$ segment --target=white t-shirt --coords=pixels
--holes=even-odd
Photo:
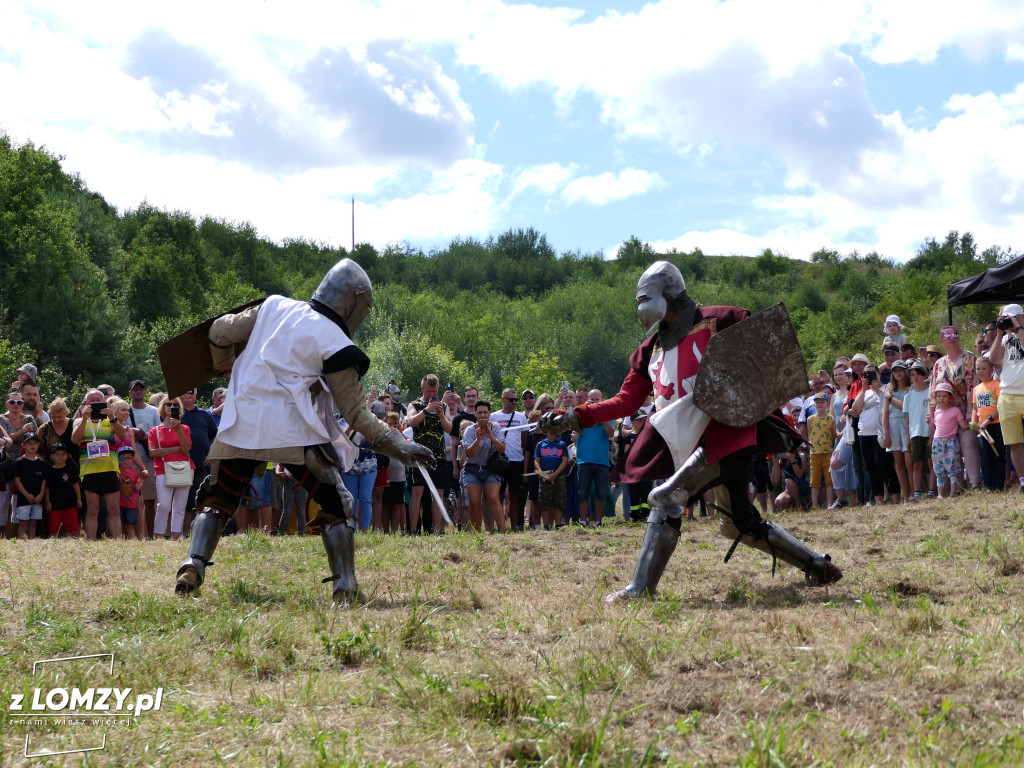
[[[1017,395],[1024,394],[1024,349],[1016,332],[1004,335],[1000,341],[1003,346],[1003,357],[999,380],[1000,384],[1000,394],[1012,394]]]
[[[881,400],[878,394],[870,389],[864,390],[863,406],[859,417],[858,426],[858,435],[867,437],[872,436],[877,436],[879,432],[879,408]]]
[[[501,438],[506,446],[505,454],[510,462],[523,461],[524,457],[522,445],[522,430],[517,430],[506,434],[506,430],[510,427],[526,425],[528,421],[524,413],[516,412],[509,414],[500,411],[491,413],[489,421],[501,428]]]
[[[152,428],[158,426],[161,421],[157,407],[146,404],[140,410],[131,405],[131,412],[134,418],[134,427],[142,430],[147,436]],[[141,440],[136,440],[136,450],[140,458],[145,462],[151,461],[148,452],[148,438]],[[130,418],[129,425],[133,423]]]

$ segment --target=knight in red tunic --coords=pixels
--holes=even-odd
[[[678,542],[682,513],[689,502],[713,488],[719,515],[720,533],[734,541],[726,561],[741,541],[799,568],[811,583],[827,584],[843,577],[828,555],[819,554],[775,524],[763,520],[747,496],[747,467],[762,434],[790,444],[783,449],[794,449],[802,438],[775,416],[749,426],[733,427],[717,422],[694,405],[691,391],[708,343],[714,334],[749,317],[749,311],[738,307],[699,307],[687,294],[681,272],[669,262],[659,261],[646,270],[637,284],[638,317],[646,328],[657,329],[630,357],[630,371],[617,395],[599,403],[579,406],[561,415],[545,414],[538,429],[550,424],[577,430],[635,413],[653,389],[656,409],[630,453],[621,479],[625,483],[649,481],[661,483],[649,495],[650,515],[632,583],[605,599],[615,600],[652,595]]]

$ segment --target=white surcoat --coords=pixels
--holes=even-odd
[[[339,326],[306,303],[275,295],[263,302],[246,346],[234,365],[217,440],[225,445],[248,451],[259,451],[271,456],[275,449],[297,448],[326,443],[333,443],[344,467],[349,467],[359,452],[345,435],[334,418],[335,404],[322,377],[324,362],[335,353],[354,344]],[[321,385],[314,399],[311,389],[318,381]]]

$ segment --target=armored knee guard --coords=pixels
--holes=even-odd
[[[718,463],[708,466],[706,458],[706,450],[701,446],[691,454],[689,458],[668,480],[654,488],[647,498],[651,508],[661,507],[666,508],[673,504],[684,507],[688,506],[692,497],[719,477],[721,469]]]
[[[332,582],[334,604],[354,603],[358,595],[358,586],[354,570],[354,529],[349,521],[337,520],[324,526],[321,534],[332,575],[324,579],[323,583]]]
[[[670,508],[660,507],[652,508],[636,565],[632,581],[623,589],[608,595],[604,599],[608,602],[652,596],[677,545],[680,535],[678,522],[683,510],[681,506],[675,505]],[[669,521],[670,516],[675,519]]]
[[[802,571],[809,583],[816,585],[834,583],[842,578],[842,571],[832,563],[830,555],[818,553],[791,535],[782,527],[772,522],[764,521],[744,493],[731,492],[724,486],[719,486],[714,489],[719,514],[719,532],[734,542],[724,559],[727,563],[740,542],[769,554],[773,557],[773,575],[775,568],[774,559],[780,559]]]

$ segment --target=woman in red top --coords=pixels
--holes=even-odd
[[[180,398],[171,399],[165,397],[157,407],[162,420],[161,424],[151,429],[148,436],[149,454],[154,460],[157,489],[157,506],[153,536],[166,535],[169,515],[171,540],[178,540],[181,534],[190,486],[166,487],[165,461],[188,461],[191,468],[196,469],[189,456],[191,448],[190,429],[179,420],[182,409]]]

